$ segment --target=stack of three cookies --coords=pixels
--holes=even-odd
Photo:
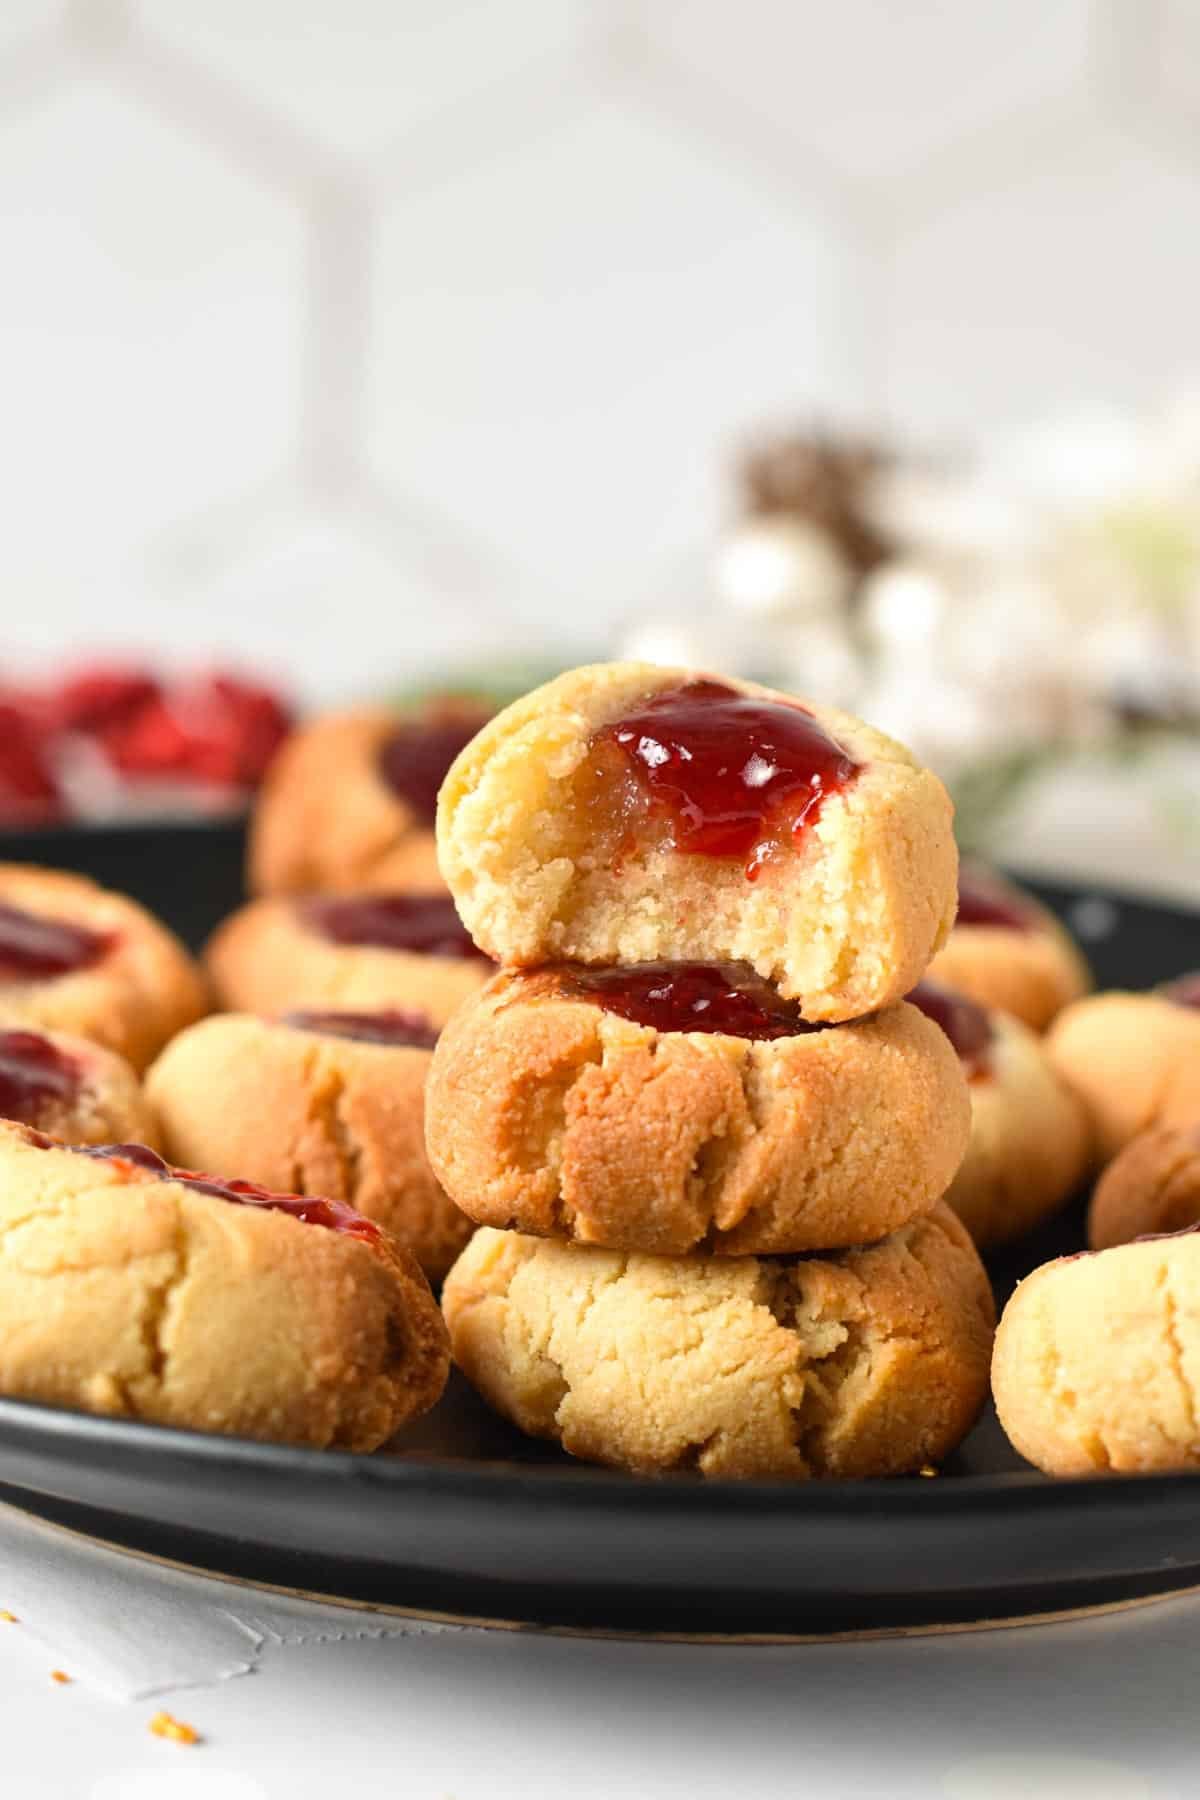
[[[971,1107],[958,1057],[938,1025],[904,1001],[954,919],[956,858],[945,791],[904,749],[855,720],[744,684],[633,664],[574,670],[489,723],[453,766],[442,791],[438,827],[440,862],[466,925],[502,970],[446,1027],[434,1056],[427,1099],[428,1154],[448,1194],[482,1226],[445,1281],[444,1308],[458,1364],[491,1403],[523,1429],[591,1459],[637,1470],[693,1469],[714,1477],[899,1474],[941,1460],[969,1428],[985,1396],[993,1321],[990,1287],[967,1232],[940,1201],[966,1150]]]

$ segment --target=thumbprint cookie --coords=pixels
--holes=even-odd
[[[901,746],[852,717],[750,684],[638,663],[578,668],[530,694],[489,722],[457,759],[441,790],[437,829],[441,868],[472,937],[499,962],[523,967],[563,961],[605,966],[665,961],[745,962],[816,1022],[854,1019],[902,998],[946,939],[954,917],[957,858],[950,801],[940,782]]]
[[[1185,1126],[1157,1126],[1133,1139],[1109,1165],[1095,1188],[1089,1212],[1088,1240],[1094,1250],[1110,1248],[1143,1236],[1173,1233],[1200,1224],[1200,1112],[1195,1123]]]
[[[207,993],[202,977],[180,942],[141,906],[82,877],[29,865],[0,864],[0,1014],[12,1021],[87,1038],[120,1054],[140,1073],[172,1035],[207,1011]]]
[[[372,1450],[439,1397],[449,1368],[446,1335],[428,1284],[413,1259],[370,1222],[335,1201],[272,1193],[243,1180],[220,1180],[173,1168],[136,1143],[71,1149],[21,1125],[0,1126],[0,1391],[7,1396],[199,1430],[309,1446]]]
[[[825,1256],[772,1259],[624,1254],[484,1228],[475,1235],[446,1280],[442,1301],[456,1363],[492,1406],[528,1434],[557,1441],[574,1456],[638,1472],[693,1471],[708,1477],[801,1479],[898,1475],[945,1459],[970,1429],[986,1396],[994,1314],[989,1284],[970,1237],[952,1212],[940,1206],[878,1243]]]
[[[424,1089],[437,1032],[422,1015],[392,1011],[367,1014],[296,1011],[273,1020],[235,1014],[215,1015],[177,1037],[150,1070],[146,1090],[158,1116],[164,1150],[171,1161],[191,1167],[236,1170],[264,1187],[323,1196],[346,1203],[387,1230],[414,1255],[430,1279],[439,1281],[465,1244],[474,1227],[443,1192],[432,1173],[424,1148]]]
[[[427,1097],[427,1142],[434,1171],[458,1206],[480,1223],[619,1249],[678,1254],[698,1249],[733,1257],[828,1248],[877,1239],[931,1207],[948,1187],[966,1151],[971,1109],[960,1061],[940,1027],[903,1002],[861,1021],[817,1027],[745,965],[655,964],[603,971],[578,965],[502,972],[447,1025],[434,1054]]]
[[[945,1197],[981,1248],[991,1248],[1022,1237],[1056,1211],[1083,1182],[1090,1164],[1091,1138],[1086,1109],[1056,1073],[1039,1037],[1013,1016],[985,1008],[926,979],[909,996],[910,1001],[942,1027],[957,1051],[967,1078],[971,1109],[970,1139],[966,1155]]]
[[[294,733],[274,760],[254,811],[249,846],[249,884],[254,893],[269,894],[373,888],[440,890],[434,834],[437,792],[452,762],[488,717],[490,710],[470,699],[441,696],[398,713],[388,709],[360,709],[322,717]]]
[[[273,1014],[299,1008],[371,1012],[389,1009],[418,1011],[439,1028],[465,998],[476,992],[494,971],[490,961],[476,948],[459,919],[451,899],[444,893],[377,893],[259,900],[239,910],[218,929],[205,953],[210,974],[222,1004],[232,1010]]]
[[[1189,976],[1150,993],[1105,992],[1075,1003],[1057,1019],[1045,1042],[1060,1076],[1081,1096],[1091,1116],[1099,1152],[1108,1161],[1143,1131],[1161,1124],[1187,1124],[1200,1120],[1200,976]]]
[[[1144,1472],[1200,1468],[1200,1431],[1195,1402],[1200,1386],[1200,1232],[1194,1230],[1058,1259],[1039,1268],[1018,1286],[1003,1313],[996,1340],[992,1376],[997,1413],[1014,1447],[1039,1469],[1056,1476]]]
[[[157,1131],[137,1077],[122,1057],[88,1040],[57,1032],[45,1032],[6,1023],[0,1010],[0,1119],[24,1123],[68,1144],[90,1145],[132,1139],[156,1144]]]
[[[1041,1033],[1063,1008],[1087,993],[1092,984],[1090,972],[1080,951],[1062,924],[1030,894],[980,864],[966,863],[960,868],[958,911],[949,940],[930,966],[930,977],[984,1006],[1009,1013]]]

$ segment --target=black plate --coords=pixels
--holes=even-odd
[[[978,1622],[1123,1601],[1200,1583],[1200,1490],[1185,1476],[1050,1483],[1020,1463],[989,1412],[939,1478],[803,1485],[705,1482],[687,1475],[645,1480],[585,1467],[510,1430],[456,1380],[439,1408],[377,1457],[286,1449],[0,1401],[0,1498],[127,1547],[247,1579],[439,1616],[574,1629],[749,1636]],[[241,833],[235,825],[52,833],[41,839],[0,840],[0,858],[27,857],[77,868],[136,894],[195,943],[240,899]],[[1200,917],[1111,894],[1035,883],[1043,897],[1084,935],[1101,985],[1145,986],[1200,963]],[[1027,1268],[1081,1241],[1080,1207],[991,1268],[1000,1299]]]

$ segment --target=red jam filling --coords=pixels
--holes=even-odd
[[[0,982],[18,982],[54,978],[92,966],[106,954],[113,941],[111,934],[101,934],[67,921],[34,914],[6,903],[0,903]]]
[[[1163,996],[1175,1004],[1189,1008],[1200,1009],[1200,972],[1195,972],[1179,978],[1163,986],[1160,991]]]
[[[449,895],[368,894],[343,897],[329,897],[301,903],[300,916],[309,929],[340,945],[377,948],[451,958],[483,957],[462,924]]]
[[[0,1030],[0,1117],[33,1125],[53,1107],[71,1105],[77,1098],[80,1087],[80,1068],[76,1061],[39,1033],[21,1030]]]
[[[748,879],[754,879],[765,862],[794,843],[814,824],[827,797],[844,790],[858,774],[859,766],[801,705],[746,696],[720,682],[704,679],[658,694],[636,712],[603,728],[593,739],[593,746],[615,746],[652,812],[666,822],[668,846],[684,854],[742,859]]]
[[[966,997],[927,980],[923,980],[908,994],[907,999],[940,1027],[949,1039],[970,1078],[977,1078],[990,1073],[990,1051],[994,1035],[988,1012]]]
[[[369,1243],[378,1243],[382,1237],[378,1227],[342,1202],[320,1198],[279,1194],[243,1180],[222,1181],[191,1171],[177,1169],[168,1164],[152,1150],[141,1144],[114,1144],[94,1147],[71,1147],[79,1154],[127,1165],[189,1189],[227,1202],[285,1213],[305,1223],[318,1225]],[[66,1148],[41,1138],[40,1147]]]
[[[325,1011],[291,1011],[282,1016],[281,1023],[298,1030],[381,1046],[433,1049],[440,1035],[425,1014],[394,1009],[372,1013]]]
[[[630,1021],[666,1033],[700,1032],[766,1041],[802,1035],[825,1028],[803,1020],[796,1003],[782,999],[773,987],[745,964],[651,962],[627,967],[590,968],[582,965],[564,965],[551,971],[556,992],[585,998]]]
[[[964,866],[959,871],[957,924],[993,926],[1026,932],[1036,929],[1037,921],[1030,908],[1017,896],[983,872]]]
[[[380,772],[393,793],[406,804],[422,823],[432,828],[435,821],[438,792],[452,763],[476,734],[488,716],[486,710],[465,711],[455,708],[453,715],[402,725],[387,739],[379,755]]]

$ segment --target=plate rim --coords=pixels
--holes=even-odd
[[[917,1475],[793,1482],[782,1478],[706,1479],[684,1473],[642,1474],[594,1465],[526,1465],[486,1457],[470,1462],[429,1452],[382,1454],[278,1444],[242,1437],[95,1414],[41,1402],[0,1397],[0,1449],[17,1439],[43,1441],[47,1453],[70,1442],[111,1449],[129,1461],[150,1453],[159,1465],[165,1458],[252,1471],[396,1488],[415,1497],[432,1488],[469,1501],[486,1488],[501,1496],[524,1497],[532,1487],[546,1497],[584,1493],[606,1501],[632,1493],[655,1509],[698,1514],[735,1503],[736,1510],[801,1510],[809,1516],[888,1510],[938,1511],[949,1500],[955,1512],[1019,1495],[1038,1512],[1065,1509],[1137,1488],[1146,1497],[1181,1492],[1200,1475],[1198,1470],[1049,1477],[1032,1468],[999,1473],[926,1478]],[[3,1477],[5,1484],[38,1492],[27,1483]]]

